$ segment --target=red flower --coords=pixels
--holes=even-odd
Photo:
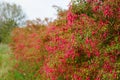
[[[18,49],[24,49],[25,45],[23,44],[19,44],[18,47]]]
[[[68,50],[65,54],[65,58],[73,57],[74,55],[74,50],[72,49],[70,50]]]
[[[88,36],[85,41],[86,44],[90,43],[89,42]]]
[[[54,69],[49,67],[49,65],[48,67],[46,64],[45,69],[46,74],[48,74],[54,72]]]
[[[39,47],[41,46],[37,45],[35,47],[37,50],[41,48]]]
[[[104,7],[103,8],[103,13],[105,17],[109,17],[113,16],[113,12],[110,6],[108,5]]]
[[[95,54],[95,56],[99,57],[100,55],[99,51],[96,51]]]
[[[74,80],[82,80],[82,78],[76,74],[74,74],[73,77]]]
[[[74,23],[73,22],[77,17],[77,15],[73,14],[70,10],[67,15],[67,19],[69,27],[70,26]]]
[[[97,12],[99,10],[99,6],[95,6],[93,9],[94,12]]]

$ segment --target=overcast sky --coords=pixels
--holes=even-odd
[[[70,0],[0,0],[2,2],[3,1],[12,2],[13,4],[13,2],[22,6],[23,10],[26,14],[28,18],[28,19],[33,20],[31,19],[39,18],[44,19],[45,17],[52,18],[54,19],[56,15],[56,10],[51,6],[56,5],[62,7],[63,9],[67,9],[68,7],[68,3],[69,5]]]

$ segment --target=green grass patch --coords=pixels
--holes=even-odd
[[[10,80],[6,78],[9,78],[7,77],[10,72],[11,71],[13,66],[15,62],[16,61],[12,59],[13,55],[11,50],[9,46],[5,44],[0,44],[0,80]]]

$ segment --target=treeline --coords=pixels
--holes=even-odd
[[[21,7],[22,6],[17,5],[13,3],[3,2],[1,2],[0,5],[0,42],[5,43],[9,43],[11,40],[10,35],[11,37],[11,32],[13,29],[13,28],[23,25],[25,22],[25,18],[26,16]]]

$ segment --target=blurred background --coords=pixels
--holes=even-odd
[[[52,7],[55,5],[56,5],[62,8],[63,9],[67,9],[68,7],[68,3],[69,5],[70,0],[33,0],[35,1],[31,0],[0,0],[0,2],[6,1],[7,2],[11,3],[15,3],[19,5],[21,5],[21,6],[23,10],[26,14],[28,19],[30,20],[38,18],[42,19],[42,20],[47,17],[48,18],[50,18],[55,19],[56,17],[57,11]]]

